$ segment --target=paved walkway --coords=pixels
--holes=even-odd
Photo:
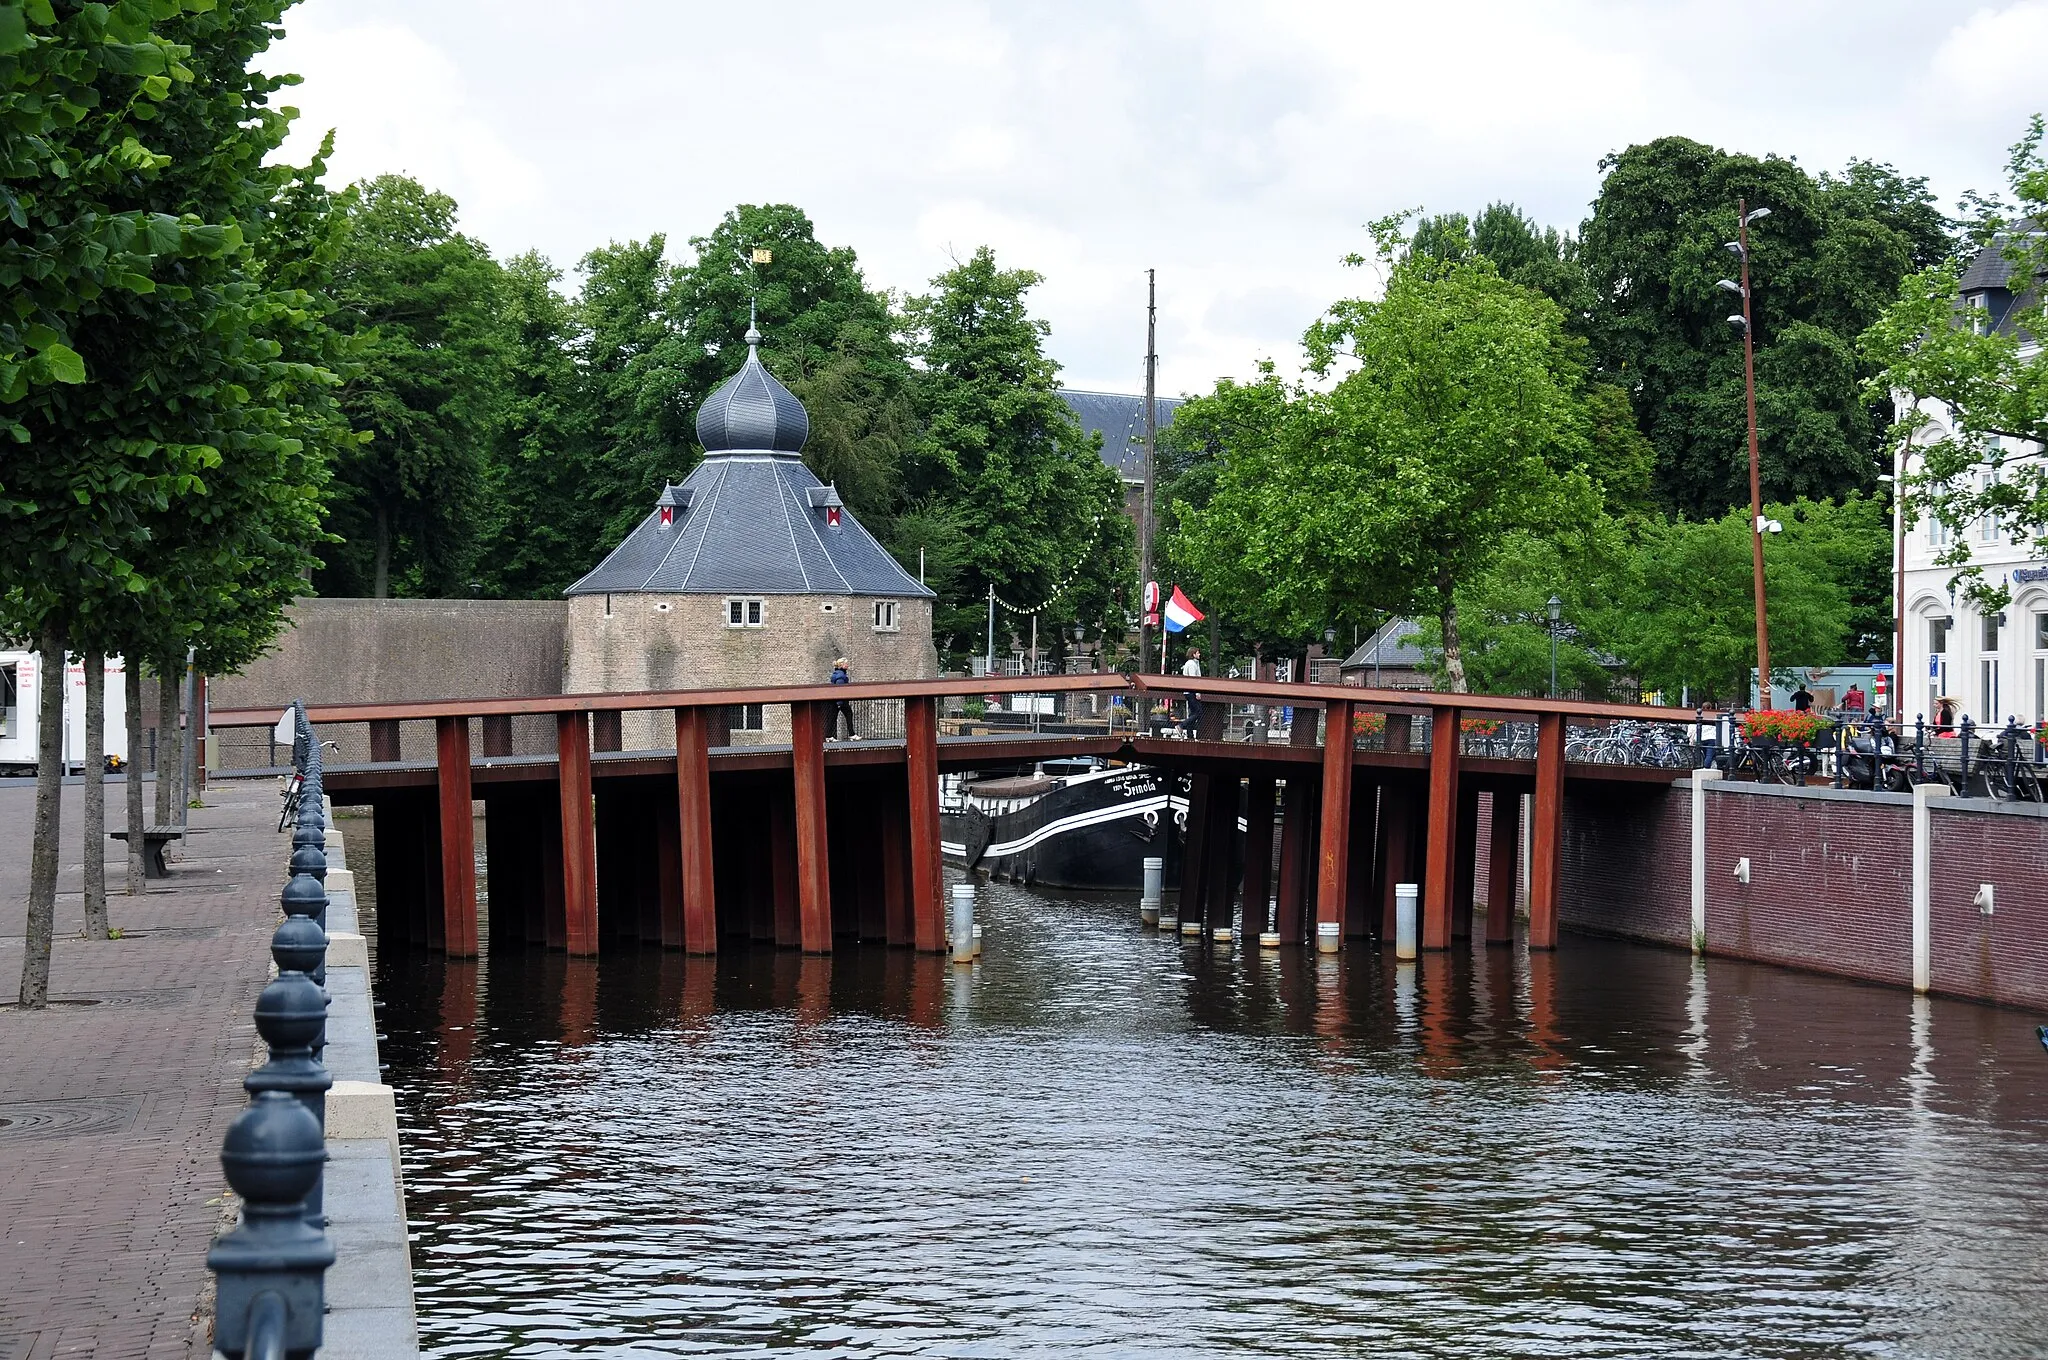
[[[107,841],[110,920],[126,937],[105,943],[82,940],[79,787],[64,789],[64,837],[50,1010],[30,1014],[15,1008],[21,967],[33,801],[32,788],[0,788],[0,1196],[0,1360],[44,1360],[44,1356],[203,1357],[208,1353],[199,1305],[211,1282],[203,1258],[223,1214],[219,1147],[227,1126],[246,1100],[239,1084],[258,1048],[250,1011],[267,975],[267,948],[290,845],[274,831],[278,795],[270,783],[215,785],[206,808],[191,811],[192,832],[171,877],[137,899],[124,895],[124,848]],[[108,785],[109,814],[119,818],[122,790]]]

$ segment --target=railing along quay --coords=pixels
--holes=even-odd
[[[303,1360],[315,1353],[323,1341],[325,1273],[337,1255],[324,1232],[325,1096],[333,1081],[321,1060],[329,1003],[324,985],[327,947],[325,826],[321,750],[302,704],[294,702],[294,782],[299,794],[287,883],[280,896],[284,917],[272,936],[271,951],[279,973],[257,998],[254,1023],[270,1054],[243,1082],[253,1101],[231,1124],[220,1156],[227,1181],[242,1201],[241,1222],[210,1249],[206,1262],[217,1278],[213,1347],[232,1360]]]

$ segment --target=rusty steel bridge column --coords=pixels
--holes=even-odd
[[[561,810],[561,853],[565,946],[572,956],[596,955],[598,949],[596,868],[589,725],[586,713],[573,711],[557,713],[558,776]]]
[[[1426,950],[1443,950],[1449,946],[1451,901],[1453,892],[1458,804],[1458,765],[1461,711],[1455,708],[1438,708],[1432,715],[1427,839],[1422,898],[1421,947]]]
[[[1531,826],[1528,944],[1533,949],[1550,949],[1556,946],[1558,897],[1562,840],[1565,721],[1563,714],[1544,714],[1539,717],[1537,762]]]
[[[1453,880],[1450,902],[1450,925],[1452,940],[1470,940],[1476,903],[1475,888],[1479,818],[1480,790],[1468,784],[1461,784],[1459,793]]]
[[[937,735],[937,700],[932,696],[918,696],[905,699],[906,768],[910,864],[909,883],[914,944],[918,951],[937,952],[944,949],[943,861],[940,846],[939,777]]]
[[[1320,836],[1315,913],[1318,950],[1325,949],[1325,926],[1333,927],[1340,939],[1348,890],[1353,762],[1352,701],[1334,698],[1326,703],[1320,808]]]
[[[1242,931],[1248,944],[1256,944],[1258,936],[1268,930],[1267,913],[1272,893],[1273,827],[1276,798],[1276,781],[1270,774],[1255,774],[1249,779],[1246,806],[1246,830],[1242,879]]]
[[[796,866],[801,948],[808,953],[830,953],[833,930],[824,753],[825,722],[828,705],[808,701],[791,702],[792,765],[795,812]]]
[[[1488,883],[1486,939],[1488,944],[1511,944],[1513,939],[1514,901],[1518,876],[1520,796],[1496,787],[1493,797]]]
[[[683,916],[683,946],[689,953],[714,954],[717,948],[716,889],[712,828],[709,756],[709,714],[700,707],[680,707],[674,710]]]
[[[438,807],[444,950],[450,957],[467,958],[476,957],[478,930],[469,730],[467,717],[436,718]]]
[[[1287,777],[1281,841],[1281,859],[1275,929],[1284,944],[1300,944],[1305,937],[1304,913],[1315,881],[1315,829],[1319,792],[1317,781],[1304,765]]]

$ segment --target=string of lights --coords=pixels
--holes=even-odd
[[[1066,589],[1074,583],[1089,555],[1089,551],[1085,550],[1044,600],[1035,607],[1026,607],[1015,604],[990,591],[994,602],[1012,613],[1029,617],[1043,613],[1059,600]],[[1091,549],[1096,540],[1103,516],[1099,510],[1092,520],[1087,540]]]

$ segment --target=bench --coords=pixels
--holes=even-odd
[[[165,848],[170,841],[183,838],[184,829],[173,826],[161,827],[147,827],[143,828],[144,848],[144,870],[146,879],[160,879],[170,877],[170,872],[164,857]],[[123,829],[110,832],[111,839],[126,841],[129,833]]]

